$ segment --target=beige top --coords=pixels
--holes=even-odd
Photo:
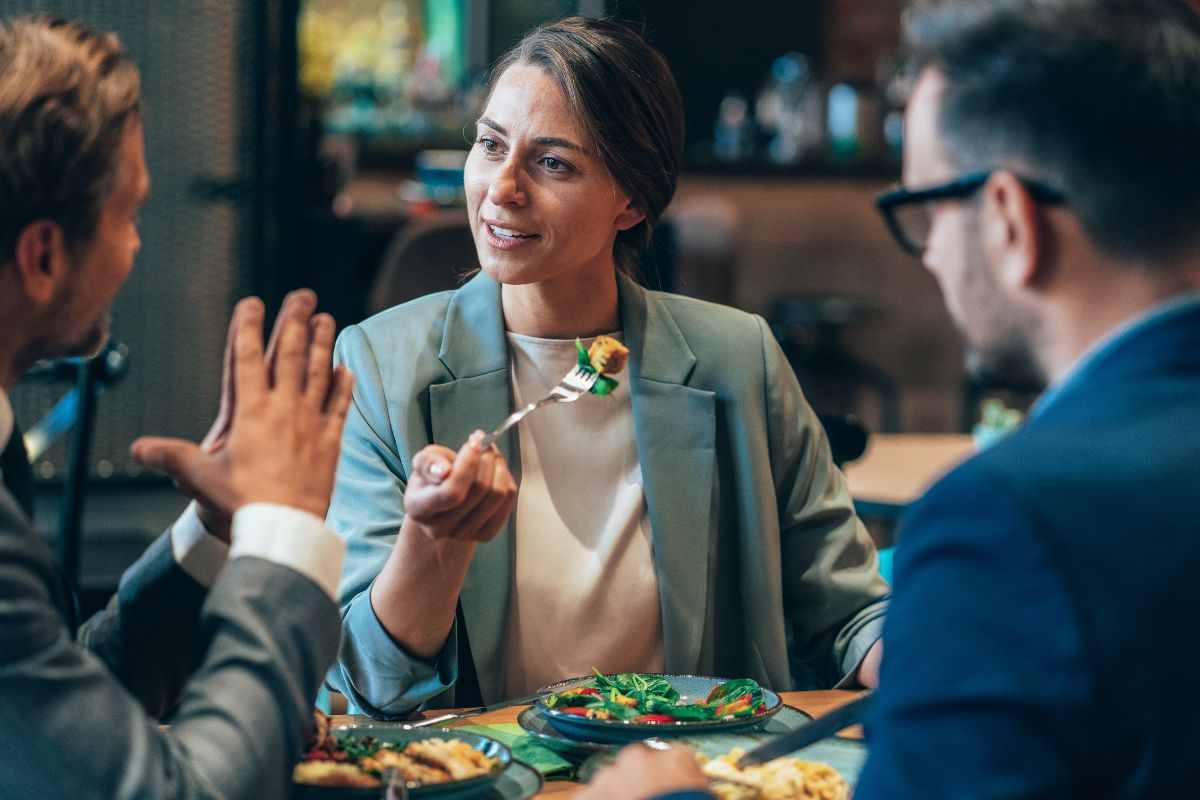
[[[661,671],[664,663],[660,603],[651,546],[650,525],[635,442],[632,406],[624,374],[617,377],[621,385],[608,397],[585,396],[575,403],[546,407],[519,424],[521,482],[515,514],[515,566],[505,650],[505,694],[510,697],[531,693],[546,684],[592,671]],[[577,363],[574,341],[541,339],[509,333],[515,408],[540,398]]]

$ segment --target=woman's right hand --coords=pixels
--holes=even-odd
[[[502,455],[495,448],[481,449],[482,432],[476,432],[457,453],[439,445],[428,446],[416,454],[404,497],[405,518],[388,562],[371,587],[371,603],[376,615],[393,640],[410,653],[421,658],[432,658],[442,649],[453,623],[458,599],[477,544],[494,539],[514,510],[518,488]]]
[[[416,454],[404,499],[405,525],[431,539],[470,542],[488,542],[498,534],[515,508],[518,487],[502,455],[494,446],[484,449],[479,446],[485,434],[477,430],[457,453],[441,445],[430,445]]]

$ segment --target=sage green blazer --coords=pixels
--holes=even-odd
[[[880,631],[887,587],[878,574],[875,548],[854,511],[844,478],[832,462],[825,435],[768,327],[760,317],[718,305],[649,290],[620,277],[620,323],[631,354],[627,373],[652,534],[652,547],[659,583],[666,669],[670,672],[752,677],[774,689],[829,687],[847,680]],[[509,358],[497,284],[482,273],[456,291],[428,296],[383,312],[340,334],[334,359],[355,371],[356,385],[328,522],[349,542],[340,594],[344,622],[340,658],[328,677],[330,685],[348,696],[352,709],[379,717],[401,716],[421,704],[440,706],[501,699],[504,643],[513,570],[513,524],[477,550],[460,596],[458,620],[441,654],[430,662],[409,656],[389,638],[370,607],[369,587],[389,556],[404,514],[403,495],[414,455],[430,442],[458,448],[476,428],[490,429],[512,411]],[[514,431],[498,443],[518,480],[520,461]]]

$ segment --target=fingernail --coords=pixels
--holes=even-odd
[[[481,450],[481,444],[485,436],[484,432],[481,430],[477,430],[469,437],[469,443],[477,450]]]
[[[449,465],[444,461],[439,460],[430,464],[427,470],[430,477],[439,482],[449,473]]]

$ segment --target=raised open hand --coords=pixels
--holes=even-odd
[[[332,490],[342,431],[352,392],[352,376],[344,367],[331,368],[334,322],[327,314],[312,315],[317,301],[313,292],[304,290],[290,294],[279,314],[268,353],[263,353],[263,304],[255,297],[239,302],[230,327],[220,412],[201,445],[180,439],[144,437],[134,442],[131,453],[138,462],[169,474],[184,492],[197,499],[207,526],[215,520],[218,536],[235,510],[251,502],[271,502],[302,509],[324,517]]]

